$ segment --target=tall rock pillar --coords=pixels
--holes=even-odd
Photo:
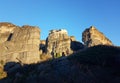
[[[53,56],[53,58],[56,56],[62,56],[63,54],[63,52],[66,56],[70,54],[71,52],[71,48],[70,47],[71,43],[70,36],[69,38],[67,31],[65,29],[62,29],[58,30],[51,30],[48,37],[46,41],[46,49],[47,53]]]

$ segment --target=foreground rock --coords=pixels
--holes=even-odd
[[[28,64],[38,62],[40,60],[39,57],[39,50],[40,38],[39,40],[40,36],[40,31],[38,27],[30,26],[25,26],[19,27],[14,25],[10,23],[0,23],[0,61],[3,60],[5,62],[10,62],[12,61],[17,62],[24,63]]]
[[[105,36],[104,34],[100,32],[93,26],[91,26],[91,27],[85,30],[82,34],[82,40],[87,47],[89,47],[97,45],[113,45],[111,41],[106,37]]]
[[[107,46],[93,46],[95,47],[87,48],[86,50],[79,52],[78,53],[67,57],[63,57],[40,63],[28,65],[25,65],[20,67],[19,64],[20,63],[7,63],[12,65],[16,64],[18,66],[12,66],[12,70],[11,68],[7,68],[8,77],[2,80],[0,80],[1,83],[120,83],[120,49],[119,47]]]

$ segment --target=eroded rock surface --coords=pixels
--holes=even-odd
[[[48,54],[50,54],[54,56],[61,55],[61,57],[63,52],[65,55],[71,54],[70,53],[72,52],[70,47],[71,43],[70,36],[69,38],[67,31],[65,29],[61,29],[59,30],[51,30],[48,37],[46,41],[46,49]]]
[[[82,34],[82,40],[87,47],[89,47],[97,45],[113,45],[111,41],[102,33],[97,30],[94,26],[91,26],[91,27],[85,30]]]
[[[38,27],[30,26],[26,26],[28,25],[20,27],[14,25],[10,23],[0,23],[0,58],[1,56],[0,60],[3,60],[5,62],[15,61],[16,62],[24,63],[28,64],[38,62],[40,60],[39,57],[40,54],[39,53],[40,36],[40,31]]]

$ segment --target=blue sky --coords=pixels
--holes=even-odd
[[[48,37],[49,30],[54,29],[67,29],[68,32],[70,36],[74,35],[78,41],[81,41],[82,37],[82,33],[85,29],[91,27],[89,26],[93,25],[99,30],[105,34],[113,43],[113,44],[118,45],[120,46],[120,0],[0,0],[0,22],[10,22],[12,23],[20,26],[25,25],[39,26],[41,30],[41,39],[46,39],[47,35]]]

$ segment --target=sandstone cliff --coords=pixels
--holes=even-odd
[[[17,62],[31,64],[29,63],[34,63],[39,61],[39,50],[40,38],[39,40],[40,36],[40,31],[38,27],[30,26],[26,26],[28,25],[20,27],[14,25],[10,23],[0,23],[0,58],[1,56],[0,60],[4,60],[2,61],[7,62],[13,61]]]
[[[70,49],[71,42],[70,37],[68,35],[67,31],[63,29],[59,29],[61,30],[51,30],[48,37],[46,41],[46,49],[47,53],[52,55],[54,57],[58,55],[59,56],[60,55],[61,57],[63,52],[66,56],[67,55],[71,53],[71,47]]]
[[[104,34],[100,32],[93,26],[91,26],[91,27],[85,30],[82,34],[82,40],[87,47],[89,47],[97,45],[113,45],[111,41],[106,37],[105,36]]]
[[[34,63],[39,61],[43,61],[40,59],[45,58],[44,60],[48,60],[47,59],[46,57],[51,57],[52,54],[53,58],[55,57],[59,57],[63,55],[64,56],[70,55],[72,53],[80,50],[84,48],[84,45],[76,40],[74,36],[68,36],[68,34],[67,30],[63,29],[57,30],[51,30],[48,37],[47,37],[46,41],[44,40],[40,40],[40,31],[38,27],[25,25],[25,26],[20,27],[10,23],[6,23],[2,22],[4,23],[0,23],[0,58],[1,56],[0,61],[9,62],[13,61],[14,62],[26,63],[27,64]],[[102,44],[103,45],[112,45],[112,42],[107,38],[102,34],[104,33],[99,32],[96,28],[92,26],[84,31],[82,35],[82,40],[86,46],[90,47],[96,45]],[[47,54],[45,54],[46,52]],[[48,55],[46,56],[44,55]]]

